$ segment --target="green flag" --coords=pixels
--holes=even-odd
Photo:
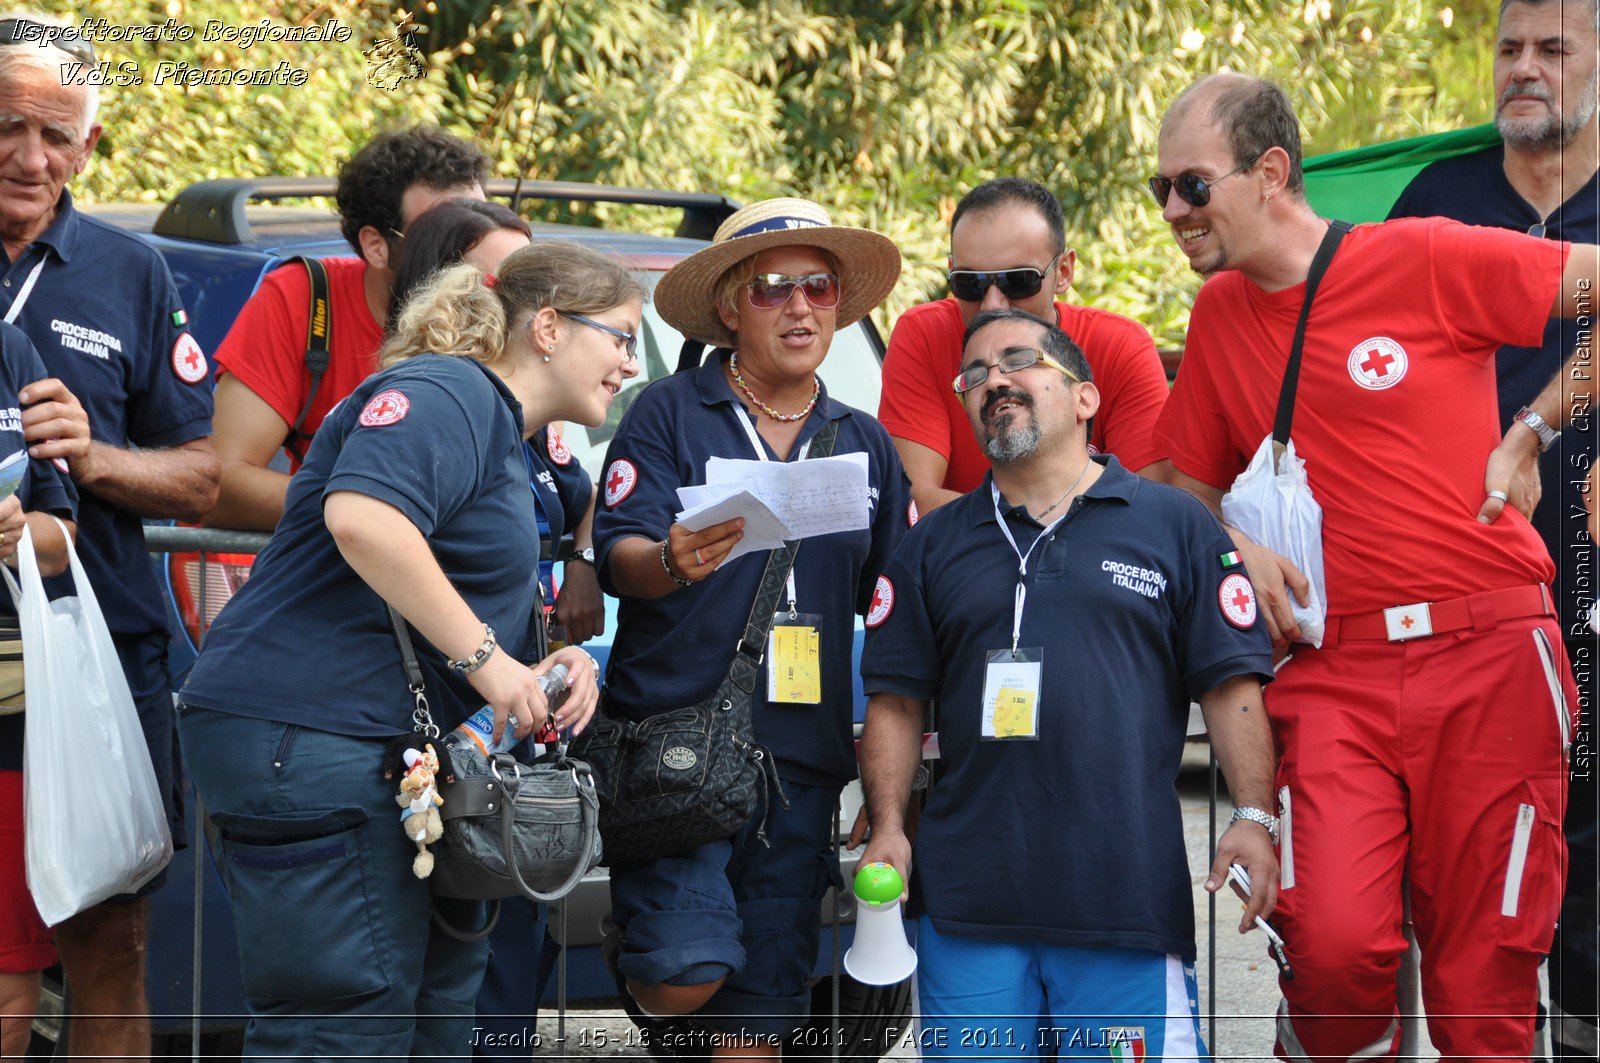
[[[1442,158],[1480,150],[1501,142],[1493,123],[1466,129],[1412,138],[1306,158],[1303,163],[1309,202],[1319,215],[1357,223],[1383,220],[1412,178],[1429,163]]]

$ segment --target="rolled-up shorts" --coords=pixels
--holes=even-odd
[[[640,984],[703,985],[725,977],[724,985],[695,1016],[695,1023],[712,1030],[760,1039],[782,1039],[804,1024],[810,1012],[810,976],[820,937],[820,902],[830,885],[842,885],[834,841],[836,808],[840,787],[783,782],[790,809],[774,801],[766,820],[767,847],[757,837],[760,813],[735,837],[634,867],[611,870],[612,913],[622,935],[618,969]]]
[[[43,970],[57,962],[52,932],[42,921],[27,885],[25,871],[22,773],[18,771],[0,771],[0,807],[13,810],[16,814],[0,817],[0,973],[24,973]]]

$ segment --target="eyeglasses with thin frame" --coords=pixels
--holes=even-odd
[[[830,272],[801,275],[789,275],[773,273],[757,274],[745,285],[751,305],[756,308],[771,309],[783,306],[790,300],[796,290],[802,290],[810,306],[827,310],[838,305],[841,289],[838,276]]]
[[[636,360],[637,354],[638,334],[626,332],[593,319],[578,314],[561,311],[556,311],[562,316],[613,336],[623,341],[625,349],[627,362],[631,363]]]
[[[1261,156],[1259,154],[1234,169],[1216,178],[1208,178],[1186,171],[1172,178],[1157,175],[1149,178],[1148,186],[1159,208],[1165,209],[1171,192],[1175,190],[1181,199],[1192,206],[1202,208],[1209,204],[1212,189],[1228,177],[1251,169]]]
[[[967,366],[954,380],[952,386],[956,394],[960,395],[984,385],[993,369],[998,368],[1007,375],[1019,372],[1042,363],[1063,373],[1075,383],[1083,383],[1082,379],[1070,369],[1044,351],[1034,348],[1011,348],[1004,353],[995,364],[975,364]]]
[[[1042,270],[1031,267],[1016,267],[994,271],[953,270],[948,272],[947,277],[951,292],[961,302],[980,302],[990,286],[997,287],[1004,297],[1013,301],[1032,297],[1041,290],[1045,279],[1065,252],[1063,247]]]
[[[25,18],[0,18],[0,46],[11,45],[32,44],[41,48],[54,47],[87,64],[95,65],[96,57],[92,42],[77,27],[52,25]]]

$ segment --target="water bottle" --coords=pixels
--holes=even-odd
[[[515,737],[511,719],[507,721],[498,744],[493,742],[494,709],[487,705],[482,707],[447,736],[445,742],[448,747],[464,746],[476,748],[486,759],[496,753],[507,752],[525,741],[528,736]],[[567,691],[568,667],[563,664],[558,664],[537,680],[545,696],[548,708],[553,713],[560,699]]]

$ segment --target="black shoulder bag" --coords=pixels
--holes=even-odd
[[[600,827],[607,866],[623,867],[678,853],[734,835],[762,808],[761,838],[765,844],[765,817],[772,793],[788,808],[770,751],[756,743],[753,732],[753,695],[759,681],[772,622],[800,543],[789,542],[771,552],[742,636],[736,647],[727,674],[714,693],[697,704],[631,722],[598,713],[573,745],[573,754],[592,766],[600,801]],[[811,442],[810,456],[823,458],[833,453],[838,423],[830,421]]]

